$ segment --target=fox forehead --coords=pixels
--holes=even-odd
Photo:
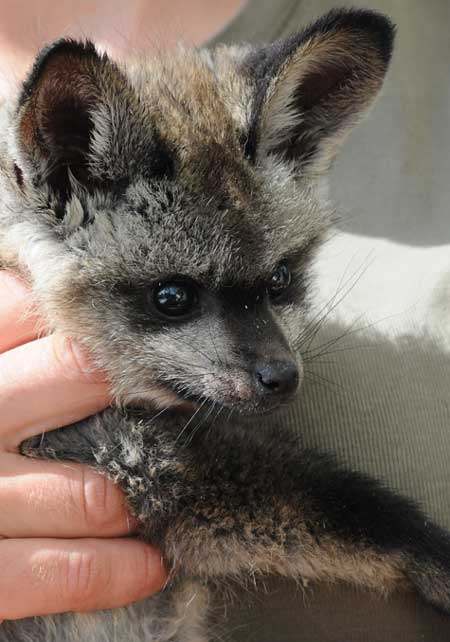
[[[200,281],[207,281],[216,287],[235,283],[251,285],[267,277],[281,260],[298,255],[323,233],[319,217],[311,210],[316,206],[311,199],[295,197],[295,203],[290,201],[288,189],[280,200],[269,190],[267,184],[247,197],[245,204],[230,198],[220,207],[211,199],[208,191],[195,193],[185,188],[180,180],[162,181],[156,184],[151,184],[141,179],[130,185],[120,201],[99,205],[92,197],[82,204],[76,198],[68,204],[64,223],[68,231],[66,242],[70,248],[79,252],[83,262],[90,261],[93,273],[109,270],[112,279],[123,278],[133,282],[164,277],[176,274],[189,276]],[[81,217],[86,220],[80,225]]]

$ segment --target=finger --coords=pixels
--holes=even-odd
[[[23,440],[34,435],[72,423],[97,412],[106,407],[110,401],[107,384],[100,381],[100,376],[94,372],[86,358],[77,348],[75,343],[58,335],[51,335],[19,347],[0,355],[0,442],[6,450],[14,451]]]
[[[31,295],[22,281],[8,272],[0,271],[0,353],[25,343],[37,337],[39,330],[43,328],[43,322],[39,321],[36,315],[31,312],[30,299]]]
[[[136,528],[136,522],[128,513],[123,493],[117,486],[88,467],[70,463],[59,463],[28,459],[20,455],[12,454],[3,454],[0,458],[1,475],[0,480],[0,536],[11,538],[44,537],[112,537],[130,534]]]
[[[166,576],[159,552],[145,544],[134,539],[98,540],[93,539],[73,540],[34,539],[18,540],[0,540],[0,619],[12,619],[70,611],[85,611],[122,606],[143,598],[162,588],[166,580]]]

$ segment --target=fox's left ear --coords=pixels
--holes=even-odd
[[[379,91],[389,64],[393,45],[394,25],[385,17],[375,12],[349,9],[332,11],[300,33],[285,41],[280,41],[251,53],[244,62],[244,71],[249,74],[255,84],[255,97],[246,148],[247,155],[256,160],[269,154],[275,154],[294,163],[302,173],[319,173],[327,169],[348,132],[365,115]]]
[[[90,41],[80,42],[63,38],[42,51],[24,85],[17,107],[16,144],[17,175],[19,184],[28,181],[38,186],[45,185],[63,201],[69,199],[74,189],[113,191],[126,184],[130,176],[159,177],[171,174],[172,159],[149,120],[146,108],[119,67],[104,54],[100,54]]]
[[[96,178],[91,170],[89,157],[95,132],[94,121],[95,112],[107,102],[107,92],[112,93],[109,88],[119,84],[125,85],[125,81],[113,64],[104,56],[99,55],[92,43],[62,39],[43,50],[37,58],[30,74],[24,85],[19,101],[17,119],[17,136],[19,149],[37,182],[46,183],[61,196],[68,197],[73,179],[86,186],[93,184]]]

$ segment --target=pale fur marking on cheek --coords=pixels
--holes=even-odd
[[[124,393],[126,405],[133,405],[134,403],[147,402],[153,403],[160,409],[178,406],[183,404],[184,402],[176,393],[169,389],[158,385],[155,386],[143,391]],[[121,403],[121,395],[119,394],[117,399],[118,403]]]
[[[74,258],[67,254],[62,245],[55,239],[52,231],[44,225],[32,224],[28,222],[22,222],[12,226],[7,232],[5,238],[6,245],[14,248],[21,271],[33,281],[33,289],[39,303],[41,315],[48,317],[52,323],[60,316],[60,304],[57,293],[74,273]]]

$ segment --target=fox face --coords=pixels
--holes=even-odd
[[[391,53],[393,30],[389,22],[376,14],[356,11],[332,12],[301,33],[285,41],[254,48],[244,46],[176,53],[173,57],[119,66],[89,43],[61,40],[40,54],[12,112],[3,182],[5,216],[11,217],[0,239],[0,254],[14,262],[29,279],[50,326],[82,340],[109,379],[116,399],[122,403],[148,403],[161,408],[223,407],[250,414],[270,411],[293,398],[302,379],[301,357],[297,352],[297,340],[305,326],[308,308],[308,271],[316,248],[326,233],[331,213],[326,197],[326,172],[348,132],[370,107],[382,84]]]

